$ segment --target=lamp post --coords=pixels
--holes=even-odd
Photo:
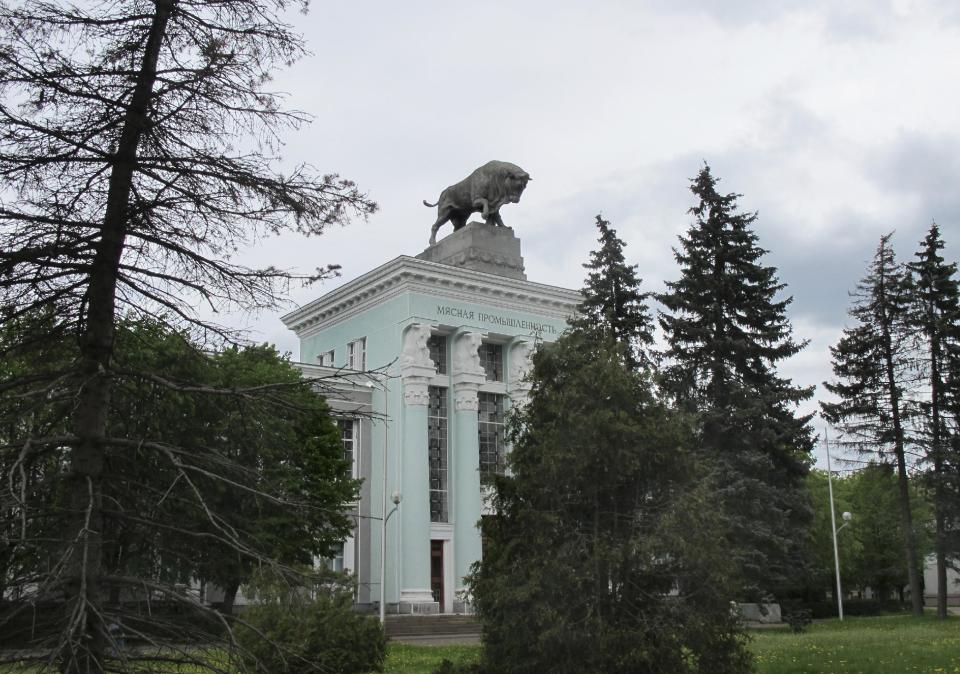
[[[383,626],[385,623],[385,572],[386,548],[386,535],[387,523],[391,515],[396,512],[402,499],[402,496],[399,490],[395,490],[392,495],[393,509],[382,519],[381,530],[380,580],[379,620]],[[386,491],[386,484],[384,484],[384,490],[383,494],[384,500],[384,510],[386,507],[385,503]],[[383,470],[386,472],[386,465]],[[386,483],[386,477],[383,482]]]
[[[841,582],[837,535],[840,530],[847,526],[852,518],[851,512],[842,512],[842,517],[844,524],[838,529],[836,525],[835,511],[832,486],[832,476],[831,461],[826,429],[825,428],[824,437],[827,460],[828,476],[828,490],[834,558],[835,564],[836,592],[838,608],[838,616],[840,621],[844,621]]]
[[[379,591],[379,619],[382,625],[385,624],[385,580],[387,529],[388,520],[397,510],[402,499],[400,490],[395,490],[391,497],[395,507],[387,514],[388,456],[388,423],[389,389],[387,382],[390,374],[385,371],[383,384],[384,402],[384,412],[383,423],[384,431],[382,461],[382,469],[383,473],[381,495],[381,521]],[[367,388],[373,388],[373,382],[367,381]]]

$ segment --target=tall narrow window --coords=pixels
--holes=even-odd
[[[447,388],[430,386],[428,390],[429,395],[428,418],[429,489],[430,515],[431,522],[448,522],[448,421]]]
[[[347,366],[349,369],[361,371],[366,369],[365,356],[365,338],[361,338],[347,344],[348,355],[347,360]]]
[[[487,381],[503,382],[503,350],[502,345],[483,342],[478,349],[480,363],[485,372]]]
[[[427,343],[430,357],[437,369],[437,374],[447,374],[447,337],[435,335],[430,337]]]
[[[330,571],[337,573],[344,573],[345,543],[339,543],[332,547],[334,547],[333,555],[323,561],[324,566]]]
[[[356,419],[337,419],[337,424],[340,431],[344,460],[348,462],[350,467],[347,472],[347,476],[354,479],[358,478],[358,461],[357,442],[358,438],[357,427],[358,425]]]
[[[504,396],[497,394],[481,392],[478,394],[479,410],[478,430],[479,440],[479,466],[481,481],[489,481],[494,475],[503,473],[504,467],[504,411],[503,402]]]
[[[318,358],[320,365],[325,366],[333,366],[335,353],[333,349],[320,354]]]

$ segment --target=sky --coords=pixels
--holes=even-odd
[[[960,252],[960,5],[953,1],[675,0],[564,2],[377,2],[359,0],[336,3],[313,2],[308,15],[290,15],[292,25],[305,36],[311,55],[276,75],[273,88],[286,93],[286,106],[311,114],[313,123],[285,136],[284,166],[302,162],[356,181],[380,206],[372,217],[307,240],[289,234],[262,241],[239,256],[245,262],[307,271],[332,262],[342,266],[342,277],[318,286],[290,289],[290,304],[278,313],[226,319],[250,327],[250,336],[298,356],[297,340],[278,317],[401,254],[416,255],[425,248],[436,211],[422,205],[490,159],[514,162],[533,176],[519,204],[506,205],[500,214],[520,239],[529,280],[571,288],[582,287],[585,260],[596,245],[595,214],[602,213],[626,243],[626,257],[637,266],[645,290],[656,292],[680,275],[671,251],[691,223],[689,182],[706,161],[721,180],[720,191],[739,193],[741,209],[759,213],[753,229],[793,300],[789,310],[796,337],[810,344],[779,370],[800,385],[817,385],[816,400],[827,395],[820,382],[831,378],[829,351],[846,323],[850,296],[883,234],[896,230],[893,243],[900,259],[912,258],[932,220],[940,225],[950,261]]]

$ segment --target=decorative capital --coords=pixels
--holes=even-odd
[[[405,404],[411,406],[427,406],[429,403],[429,398],[428,383],[427,379],[418,377],[404,377],[403,384],[403,395]]]
[[[455,388],[454,397],[455,411],[479,411],[478,393],[476,388],[470,387],[462,387],[460,388]]]

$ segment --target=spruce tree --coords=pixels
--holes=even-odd
[[[653,343],[653,324],[646,301],[650,294],[640,292],[641,280],[637,274],[637,265],[627,265],[623,251],[625,244],[606,220],[598,214],[596,220],[599,248],[590,253],[590,261],[582,266],[589,271],[583,291],[584,299],[578,307],[579,315],[570,323],[575,327],[582,330],[596,329],[611,336],[614,341],[622,345],[627,363],[630,367],[642,366],[649,368],[652,364],[649,348]]]
[[[558,674],[588,672],[735,673],[749,671],[749,655],[730,608],[730,560],[716,532],[725,525],[714,507],[715,482],[701,470],[691,451],[690,417],[656,397],[643,347],[650,343],[650,321],[634,268],[624,263],[623,242],[599,215],[600,249],[592,253],[580,315],[556,342],[544,345],[534,354],[529,401],[514,408],[510,422],[509,474],[495,478],[494,515],[483,518],[484,553],[470,580],[474,603],[484,630],[483,671],[502,673],[553,672]]]
[[[738,564],[745,594],[761,595],[780,592],[797,578],[805,564],[799,533],[811,516],[809,499],[803,485],[813,444],[808,415],[797,415],[796,404],[812,396],[812,388],[799,387],[777,374],[776,364],[799,352],[806,344],[794,340],[786,310],[792,298],[777,299],[785,286],[778,280],[776,268],[762,264],[763,251],[751,229],[757,214],[740,212],[737,194],[720,194],[709,166],[705,165],[690,186],[698,202],[689,212],[696,219],[674,252],[682,273],[659,298],[668,310],[659,314],[668,345],[664,387],[681,405],[697,414],[701,458],[714,471],[722,488],[718,505],[729,521],[728,544]]]
[[[938,617],[947,617],[947,557],[950,552],[956,553],[949,541],[950,533],[956,531],[959,504],[956,499],[960,461],[952,441],[957,432],[956,408],[950,405],[950,373],[960,371],[960,287],[956,278],[957,267],[955,263],[946,263],[941,253],[944,245],[938,226],[933,222],[913,262],[908,264],[913,299],[909,322],[915,335],[920,338],[920,370],[923,379],[921,413],[923,439],[926,445],[926,456],[933,469],[929,474],[932,485],[936,526],[937,600]]]
[[[598,332],[573,329],[535,354],[530,399],[512,419],[508,475],[495,479],[494,515],[483,518],[484,557],[471,578],[472,597],[483,627],[484,672],[576,674],[582,672],[720,673],[749,671],[749,657],[730,610],[729,563],[716,532],[723,524],[713,507],[710,482],[698,479],[685,419],[655,398],[648,378],[625,365],[622,347],[608,336],[598,338]]]
[[[825,417],[842,432],[841,443],[866,454],[877,454],[893,462],[897,470],[901,530],[907,566],[913,612],[919,616],[923,610],[916,540],[911,509],[906,447],[908,441],[905,414],[905,399],[909,378],[911,338],[908,320],[911,294],[905,269],[896,261],[890,242],[891,234],[883,236],[866,275],[858,285],[849,314],[856,324],[845,329],[839,342],[831,350],[835,382],[825,382],[826,389],[839,398],[837,402],[821,404]]]

